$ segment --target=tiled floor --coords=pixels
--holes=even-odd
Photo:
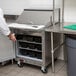
[[[55,67],[55,73],[52,73],[51,66],[51,64],[48,68],[48,73],[47,74],[43,74],[40,69],[39,67],[29,65],[25,64],[23,68],[18,67],[16,64],[11,65],[13,64],[11,64],[6,66],[0,66],[0,76],[67,76],[67,72],[66,63],[65,62],[61,60],[58,60],[54,63],[56,64]]]

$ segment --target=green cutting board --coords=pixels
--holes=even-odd
[[[68,25],[64,26],[64,28],[74,30],[76,30],[76,24],[70,24],[72,25]]]

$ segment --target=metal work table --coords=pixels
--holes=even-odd
[[[53,28],[52,26],[48,28],[45,29],[45,31],[53,32],[57,33],[68,34],[76,34],[76,30],[73,30],[62,28],[61,29],[59,24],[58,24]],[[64,23],[64,27],[66,25],[73,24],[75,23],[70,23],[66,22],[68,23]],[[61,25],[62,25],[62,24],[61,23]]]
[[[65,34],[73,34],[71,35],[75,34],[74,35],[76,34],[76,30],[73,30],[62,28],[61,29],[59,24],[58,24],[56,25],[55,25],[54,29],[52,25],[51,27],[45,29],[45,31],[46,31],[51,33],[51,47],[52,59],[52,71],[55,72],[55,68],[54,59],[54,54],[55,50],[59,48],[64,44],[64,40],[60,41],[62,42],[55,48],[54,47],[54,41],[53,43],[54,38],[53,34],[56,33],[63,34],[61,37],[62,37],[63,40],[63,36],[64,37],[63,35]],[[64,25],[73,24],[71,23],[64,23]],[[62,24],[61,23],[61,25],[62,25]]]

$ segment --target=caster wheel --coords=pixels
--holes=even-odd
[[[19,68],[20,66],[20,68],[23,67],[23,63],[19,61],[17,64]]]
[[[21,64],[18,64],[18,67],[22,68],[23,67],[23,63],[19,63]]]
[[[41,68],[42,73],[47,73],[47,72],[46,68]]]

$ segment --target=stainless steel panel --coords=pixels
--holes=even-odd
[[[16,22],[18,23],[27,24],[40,25],[47,25],[49,22],[51,26],[52,20],[52,14],[51,10],[40,10],[32,9],[34,10],[29,9],[28,11],[26,8],[24,12],[23,10],[23,12],[19,17]]]

